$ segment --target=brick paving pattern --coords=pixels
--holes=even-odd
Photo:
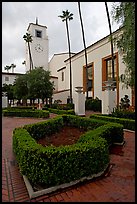
[[[36,119],[9,117],[3,117],[2,120],[2,202],[135,202],[135,132],[131,132],[125,131],[124,134],[125,140],[126,142],[122,149],[122,153],[120,155],[112,154],[110,155],[111,161],[111,171],[107,173],[104,177],[91,181],[71,187],[52,193],[48,195],[44,195],[33,199],[30,199],[23,179],[16,161],[15,156],[12,150],[12,132],[15,127],[24,126],[22,125],[32,123],[43,120],[45,119]],[[50,114],[50,118],[54,117],[54,114]]]

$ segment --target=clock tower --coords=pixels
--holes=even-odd
[[[49,51],[49,46],[47,32],[47,28],[48,27],[41,25],[38,24],[38,20],[36,17],[36,24],[32,23],[29,24],[27,31],[32,37],[32,42],[28,43],[30,44],[30,49],[33,65],[33,70],[36,67],[42,67],[46,70],[48,70]],[[30,60],[28,44],[26,42],[26,71],[29,71],[30,69]]]

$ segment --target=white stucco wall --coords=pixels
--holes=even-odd
[[[54,92],[56,92],[58,89],[58,78],[56,77],[51,77],[50,81],[54,83],[54,88],[55,88]]]
[[[53,104],[55,100],[61,100],[62,102],[62,104],[67,104],[67,99],[70,94],[69,90],[61,92],[59,92],[54,94],[53,97]]]
[[[111,55],[111,47],[110,43],[109,38],[105,38],[90,46],[87,50],[87,59],[88,63],[94,63],[94,98],[97,97],[102,100],[102,58],[106,57],[110,55]],[[75,87],[78,86],[83,86],[83,67],[85,64],[85,58],[84,51],[76,55],[72,58],[72,92],[75,93]],[[130,88],[126,89],[122,89],[122,83],[120,83],[119,88],[119,101],[126,93],[129,97],[129,98],[131,102],[131,90]],[[119,71],[119,75],[123,73],[124,73],[125,68],[125,64],[123,64],[122,59],[122,55],[118,54],[118,61]],[[66,83],[66,87],[69,87],[69,60],[67,60],[66,63],[66,71],[68,78],[67,76]],[[114,53],[117,52],[118,52],[118,50],[115,45],[114,48]]]
[[[6,85],[13,84],[16,78],[17,77],[23,74],[16,73],[12,74],[14,73],[8,73],[2,72],[2,87],[4,83],[8,84]],[[8,77],[9,81],[5,81],[5,77]]]
[[[60,91],[65,90],[69,88],[69,70],[66,70],[65,66],[66,66],[65,62],[64,62],[67,58],[68,60],[69,54],[70,53],[61,53],[57,54],[54,54],[49,63],[49,71],[50,71],[52,76],[57,76],[58,78],[58,91]],[[64,72],[64,81],[62,81],[62,72]],[[72,55],[74,55],[73,53]]]
[[[65,63],[64,62],[68,57],[69,56],[68,53],[60,53],[58,54],[54,54],[49,63],[49,71],[50,71],[52,76],[58,76],[58,72],[56,71],[65,66]]]

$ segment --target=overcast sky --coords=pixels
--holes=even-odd
[[[68,52],[68,48],[66,30],[65,23],[57,16],[62,15],[62,11],[68,9],[69,12],[73,13],[73,20],[69,22],[69,26],[71,45],[71,52],[80,52],[83,48],[83,44],[80,23],[77,2],[2,2],[2,71],[5,71],[4,68],[6,65],[10,65],[12,63],[16,64],[15,72],[20,73],[26,73],[25,65],[22,65],[22,63],[25,59],[25,42],[22,35],[26,34],[29,23],[36,23],[36,16],[38,19],[38,23],[41,25],[47,26],[47,32],[49,40],[49,61],[54,53]],[[105,6],[105,2],[81,2],[81,12],[82,12],[84,28],[86,41],[86,47],[106,36],[109,34],[109,30],[106,12]],[[111,19],[112,27],[112,31],[114,31],[120,27]],[[111,11],[113,2],[108,2],[109,13]]]

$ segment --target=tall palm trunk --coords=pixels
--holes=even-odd
[[[69,53],[70,67],[70,103],[74,103],[72,101],[72,75],[71,62],[71,55],[70,44],[69,31],[68,26],[68,22],[66,18],[66,25],[68,40]]]
[[[30,63],[30,72],[33,68],[33,63],[31,54],[30,45],[28,41],[28,44],[29,53]]]
[[[78,6],[80,19],[82,32],[83,42],[84,46],[85,56],[86,70],[86,97],[88,100],[88,66],[87,63],[88,65],[87,60],[86,46],[85,39],[84,30],[83,25],[81,11],[80,6],[80,2],[78,2]]]
[[[108,22],[109,26],[110,34],[111,48],[112,62],[112,80],[115,81],[114,70],[114,59],[113,48],[113,44],[112,33],[110,20],[108,8],[107,3],[106,1],[105,4],[107,15]]]

